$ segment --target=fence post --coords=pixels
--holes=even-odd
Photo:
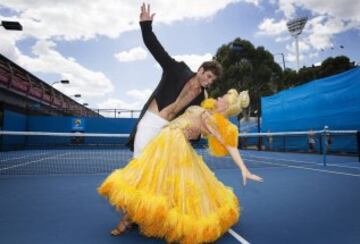
[[[360,132],[358,129],[357,134],[357,139],[358,153],[358,162],[360,162]]]

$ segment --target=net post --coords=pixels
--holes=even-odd
[[[315,147],[315,152],[317,152],[318,151],[320,155],[322,154],[323,150],[323,140],[322,139],[323,135],[321,134],[320,133],[319,146],[319,152],[316,148],[316,144]],[[318,139],[318,135],[316,133],[315,139],[316,137],[316,141]]]
[[[4,135],[0,134],[0,151],[1,153],[4,149],[3,142],[3,136]],[[3,129],[0,130],[1,132],[2,130]]]
[[[286,136],[284,136],[283,139],[283,152],[286,152]]]
[[[323,132],[322,135],[322,145],[323,161],[323,165],[326,166],[326,162],[327,146],[327,140],[328,126],[324,126]]]

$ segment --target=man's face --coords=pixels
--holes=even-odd
[[[197,75],[200,85],[204,88],[208,88],[214,81],[217,78],[216,75],[214,75],[212,71],[208,70],[206,71],[205,72],[203,68],[200,68],[197,73]]]

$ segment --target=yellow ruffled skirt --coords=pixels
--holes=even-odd
[[[146,236],[153,237],[165,238],[167,242],[194,243],[212,242],[217,239],[238,221],[240,213],[238,201],[231,188],[223,185],[214,175],[184,136],[181,130],[165,127],[146,147],[141,155],[131,160],[126,167],[113,171],[98,188],[98,192],[109,200],[110,204],[127,213],[133,222],[138,224],[141,232]]]

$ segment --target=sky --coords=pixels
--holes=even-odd
[[[67,95],[81,94],[81,98],[73,98],[80,103],[88,103],[90,108],[99,109],[141,109],[161,78],[161,69],[143,44],[138,22],[142,1],[132,0],[12,0],[0,0],[0,20],[20,21],[23,27],[21,32],[0,29],[0,53],[49,84],[64,79],[70,80],[70,84],[54,84],[54,87]],[[300,66],[318,65],[329,56],[347,55],[353,62],[360,63],[360,1],[356,0],[233,0],[153,0],[148,2],[151,6],[151,12],[156,13],[153,23],[153,30],[168,53],[176,59],[185,61],[195,72],[202,62],[211,59],[222,45],[231,43],[237,37],[251,41],[256,46],[262,46],[273,54],[276,61],[282,66],[281,52],[285,55],[286,67],[296,68],[295,44],[286,27],[286,22],[298,17],[309,17],[303,32],[299,37],[300,55]]]

